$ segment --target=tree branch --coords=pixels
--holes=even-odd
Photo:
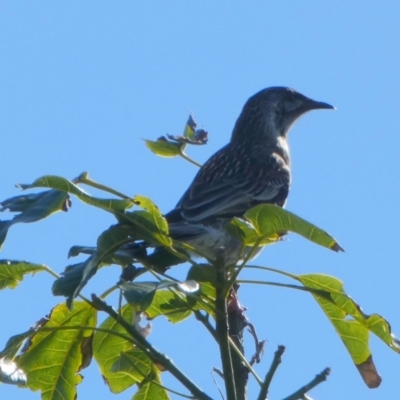
[[[270,368],[267,373],[261,388],[258,398],[258,400],[263,400],[267,399],[267,396],[270,384],[277,369],[277,368],[281,362],[281,357],[285,350],[285,346],[279,344],[278,348],[275,353]]]
[[[229,341],[227,306],[227,300],[225,292],[226,282],[227,284],[226,276],[226,272],[224,258],[224,252],[221,251],[218,255],[215,263],[216,271],[216,298],[215,302],[216,314],[216,329],[220,351],[227,398],[227,400],[238,400],[240,399],[236,394],[236,389],[233,368],[231,351]]]
[[[330,368],[325,368],[320,374],[316,375],[314,379],[310,382],[291,395],[283,399],[284,400],[300,400],[304,399],[306,393],[310,391],[313,388],[327,379],[327,378],[330,373]]]

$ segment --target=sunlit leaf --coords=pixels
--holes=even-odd
[[[41,390],[43,400],[59,400],[74,399],[76,395],[76,387],[83,379],[78,373],[82,367],[87,366],[90,359],[89,351],[93,332],[89,329],[79,329],[85,326],[96,327],[96,310],[85,302],[75,302],[73,311],[71,311],[63,304],[56,306],[52,311],[45,327],[56,329],[51,331],[39,331],[32,338],[29,346],[17,360],[18,366],[27,372],[29,388],[34,391]],[[59,328],[74,327],[73,329],[63,330]]]
[[[161,386],[161,382],[158,374],[153,374],[155,375],[152,381],[150,381],[142,385],[141,386],[137,393],[133,396],[132,400],[155,400],[153,399],[162,400],[169,400],[170,398],[167,393],[165,389]]]
[[[114,372],[110,369],[117,361],[120,357],[120,353],[132,349],[133,345],[130,341],[115,335],[112,333],[117,333],[126,334],[126,330],[111,317],[109,317],[98,327],[109,332],[100,331],[96,331],[93,338],[93,355],[99,366],[101,373],[111,392],[118,394],[130,387],[137,382],[132,376],[123,372]],[[122,309],[121,314],[126,321],[131,322],[133,321],[133,308],[129,305],[125,305]]]
[[[306,275],[301,275],[297,277],[305,287],[316,290],[313,295],[335,328],[368,387],[375,387],[379,386],[381,379],[378,374],[374,365],[369,345],[369,332],[371,331],[392,348],[392,349],[400,353],[398,343],[392,335],[389,323],[377,314],[367,315],[362,311],[359,305],[344,292],[343,283],[336,278],[330,276],[319,274],[310,274]]]
[[[245,218],[252,223],[260,238],[264,238],[276,233],[284,233],[288,231],[296,233],[317,244],[335,251],[344,251],[333,237],[321,229],[292,213],[272,204],[263,204],[254,207],[245,213]]]
[[[111,371],[115,373],[118,372],[122,372],[130,376],[134,380],[139,383],[143,381],[155,368],[153,363],[145,353],[141,350],[134,347],[126,351],[121,352],[117,360],[111,368]]]
[[[173,157],[180,155],[184,147],[184,144],[173,142],[169,141],[163,137],[160,137],[157,141],[145,140],[145,145],[155,154],[159,156],[168,158]]]
[[[34,274],[41,271],[45,271],[46,267],[43,265],[35,264],[27,262],[20,261],[0,260],[0,289],[11,288],[11,289],[17,287],[19,283],[23,280],[24,276],[31,273]]]
[[[135,204],[144,209],[148,213],[151,218],[150,219],[153,224],[157,229],[158,231],[152,230],[158,241],[162,244],[166,246],[171,246],[171,239],[167,236],[169,232],[168,224],[165,218],[162,214],[157,206],[148,198],[140,195],[135,195],[134,200]]]
[[[278,241],[281,235],[274,232],[269,234],[260,236],[260,232],[255,229],[250,223],[239,218],[233,218],[231,222],[227,227],[228,232],[242,241],[244,245],[249,246],[253,246],[257,244],[259,246],[265,246],[274,243]]]

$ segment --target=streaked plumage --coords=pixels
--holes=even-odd
[[[211,259],[215,258],[216,249],[225,247],[229,264],[237,261],[240,242],[226,233],[225,227],[233,217],[241,217],[250,208],[261,203],[270,203],[283,207],[288,196],[291,178],[289,148],[287,142],[287,134],[292,125],[302,114],[314,109],[334,109],[328,104],[312,100],[289,88],[281,87],[272,87],[260,91],[247,101],[234,127],[230,142],[210,158],[198,172],[195,178],[174,209],[166,215],[170,228],[171,236],[178,240],[191,244]]]

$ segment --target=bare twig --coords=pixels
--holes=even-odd
[[[325,368],[320,374],[316,375],[314,379],[291,395],[283,399],[284,400],[301,400],[305,398],[307,392],[308,392],[316,386],[324,381],[326,381],[327,378],[330,373],[330,368]]]
[[[267,373],[260,391],[258,398],[258,400],[266,400],[270,384],[277,369],[277,368],[281,362],[281,357],[285,350],[285,348],[283,345],[279,345],[278,348],[274,354],[274,357],[271,364],[270,368]]]

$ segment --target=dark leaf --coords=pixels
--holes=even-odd
[[[13,212],[21,212],[17,215],[12,220],[0,222],[0,247],[5,239],[9,228],[14,224],[19,223],[29,223],[41,220],[58,211],[66,211],[69,204],[69,197],[67,193],[56,190],[50,190],[44,192],[27,196],[20,196],[11,198],[0,203],[3,206],[1,211],[8,209]]]

